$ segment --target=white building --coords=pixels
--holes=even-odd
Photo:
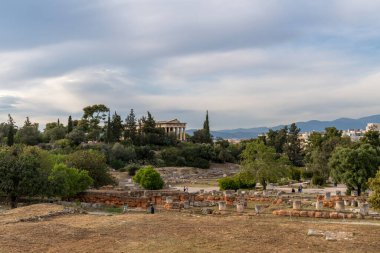
[[[342,136],[345,136],[350,137],[351,141],[358,141],[363,137],[364,133],[364,131],[360,129],[348,129],[350,130],[346,130],[342,131]]]
[[[366,131],[370,131],[371,130],[380,132],[380,123],[368,123],[366,129]]]

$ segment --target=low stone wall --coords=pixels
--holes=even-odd
[[[357,218],[361,219],[366,217],[361,214],[349,213],[348,213],[328,211],[298,210],[276,210],[271,213],[274,215],[280,216],[299,217],[319,218],[334,219],[352,219]],[[377,218],[375,217],[370,217],[373,218]]]
[[[152,203],[156,205],[164,205],[167,196],[170,196],[174,199],[172,200],[177,202],[188,201],[192,196],[192,194],[175,191],[115,191],[94,190],[90,190],[76,196],[73,200],[79,200],[80,202],[93,203],[100,203],[108,205],[119,206],[127,205],[132,208],[140,207],[141,208],[146,208]]]

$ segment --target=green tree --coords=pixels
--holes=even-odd
[[[36,145],[41,142],[41,134],[38,128],[38,124],[36,123],[32,124],[29,119],[28,116],[23,127],[18,130],[15,136],[16,141],[19,143],[27,145]]]
[[[41,175],[40,170],[41,166],[39,157],[36,152],[30,152],[29,148],[18,147],[0,148],[0,190],[7,195],[10,200],[12,209],[16,207],[20,196],[33,196],[41,193],[40,190]]]
[[[48,178],[49,181],[52,186],[54,196],[67,197],[71,197],[76,195],[77,193],[85,191],[88,187],[92,185],[93,181],[91,177],[88,175],[88,171],[80,170],[73,168],[68,168],[65,164],[61,163],[59,164],[55,164]]]
[[[136,124],[136,120],[135,116],[134,111],[135,110],[131,109],[130,114],[127,116],[125,126],[126,128],[124,134],[124,138],[127,139],[129,138],[134,143],[136,143],[137,129]],[[140,128],[141,130],[141,125]]]
[[[85,107],[83,110],[84,113],[82,117],[86,122],[88,122],[89,135],[88,135],[91,140],[99,140],[101,131],[100,125],[99,127],[100,122],[105,120],[109,111],[109,108],[103,104],[96,104],[94,105]]]
[[[375,209],[380,209],[380,169],[379,169],[376,174],[374,178],[370,178],[368,182],[369,186],[369,187],[372,191],[372,193],[370,196],[368,201],[371,203],[372,207],[377,208]]]
[[[74,130],[70,132],[70,133],[66,135],[66,137],[70,142],[71,145],[76,146],[80,144],[85,141],[85,132],[78,128],[74,128]]]
[[[97,188],[106,185],[114,184],[114,181],[107,168],[106,158],[102,152],[94,150],[80,150],[68,155],[67,158],[67,162],[66,162],[69,167],[73,167],[82,170],[88,171],[89,175],[94,181],[94,187]]]
[[[112,130],[112,128],[110,116],[110,112],[108,112],[108,118],[106,128],[107,126],[106,133],[106,143],[109,143],[113,141]]]
[[[366,132],[361,140],[362,143],[366,143],[371,145],[375,147],[380,147],[380,133],[377,131],[371,130]]]
[[[336,149],[333,153],[331,158],[329,164],[331,171],[332,176],[336,182],[342,182],[346,184],[349,191],[353,190],[357,190],[359,194],[363,191],[367,189],[368,185],[367,186],[368,179],[374,177],[378,168],[380,164],[380,148],[375,148],[368,144],[364,144],[360,146],[355,148],[346,148],[340,147]]]
[[[153,167],[149,166],[143,168],[139,170],[133,178],[133,180],[141,185],[144,189],[153,190],[157,190],[162,189],[164,185],[164,181],[162,179],[160,175]]]
[[[351,143],[350,138],[342,137],[342,132],[333,127],[325,129],[324,135],[318,134],[317,133],[313,134],[308,147],[307,148],[307,158],[308,163],[307,165],[313,173],[324,178],[326,180],[330,175],[330,168],[328,164],[330,158],[334,150],[338,147],[350,147]]]
[[[274,147],[277,153],[281,154],[284,152],[284,148],[287,141],[287,135],[288,129],[286,125],[285,127],[279,130],[275,131],[271,129],[268,131],[267,135],[266,142],[268,146]]]
[[[73,131],[73,126],[74,128],[72,119],[71,114],[68,119],[67,129],[67,133],[71,133],[69,132]]]
[[[288,130],[285,147],[285,152],[290,160],[294,166],[301,167],[303,164],[303,157],[300,139],[299,138],[300,129],[297,127],[295,123],[292,123]]]
[[[114,142],[115,142],[119,141],[121,136],[122,136],[123,130],[123,123],[121,119],[120,115],[118,115],[116,111],[115,111],[112,117],[111,126],[112,138]]]
[[[156,133],[156,123],[153,117],[149,111],[147,113],[147,117],[142,118],[143,126],[143,133],[146,134],[152,133]]]
[[[53,143],[58,140],[63,139],[65,138],[66,134],[66,129],[62,124],[55,122],[50,122],[52,123],[47,123],[44,130],[44,139],[45,141]]]
[[[242,168],[242,172],[245,176],[247,180],[251,180],[256,182],[260,182],[264,189],[266,189],[268,182],[275,182],[281,178],[289,175],[289,161],[287,157],[277,154],[274,148],[266,146],[263,142],[253,141],[248,143],[246,147],[242,153],[242,162],[241,160]]]
[[[15,123],[13,119],[9,113],[8,116],[8,124],[9,128],[8,129],[7,140],[7,144],[8,146],[12,146],[14,143],[15,127]]]

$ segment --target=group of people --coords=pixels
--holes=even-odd
[[[299,185],[298,189],[298,193],[302,193],[302,189],[303,189],[302,185]],[[295,193],[295,189],[293,187],[292,189],[292,193]]]

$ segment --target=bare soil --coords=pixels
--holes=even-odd
[[[153,215],[140,213],[132,213],[110,216],[101,216],[85,214],[76,214],[53,217],[41,221],[8,223],[6,221],[54,212],[62,210],[62,206],[42,204],[16,209],[0,214],[0,253],[29,252],[171,252],[335,252],[380,252],[380,246],[380,226],[361,224],[355,219],[355,223],[343,222],[339,224],[328,223],[324,220],[312,220],[294,219],[270,216],[204,216],[175,212],[161,212]],[[325,241],[323,237],[307,237],[308,228],[336,232],[354,232],[354,239],[343,241]]]

